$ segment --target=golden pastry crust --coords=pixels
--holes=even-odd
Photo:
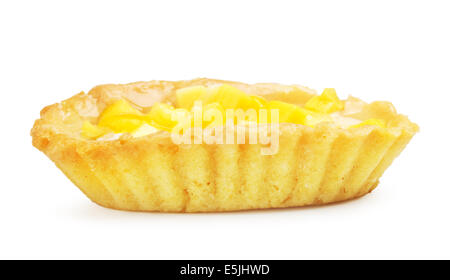
[[[346,103],[357,101],[363,104],[363,110],[354,114],[356,118],[382,118],[388,123],[386,130],[372,125],[343,130],[332,123],[322,123],[313,128],[294,124],[280,124],[279,152],[275,155],[265,156],[260,154],[261,145],[239,144],[208,144],[177,145],[173,143],[168,132],[163,131],[137,138],[125,135],[116,140],[108,141],[89,140],[80,136],[81,127],[84,120],[95,121],[105,107],[123,97],[138,107],[146,108],[157,102],[173,103],[176,89],[194,85],[210,85],[226,83],[241,89],[250,94],[262,95],[270,100],[274,99],[302,105],[315,94],[312,90],[297,86],[287,86],[276,84],[259,84],[249,85],[235,82],[205,79],[175,82],[163,81],[140,82],[123,85],[104,85],[93,88],[88,94],[82,93],[60,103],[49,106],[43,109],[31,132],[34,146],[46,154],[92,201],[109,208],[137,211],[190,212],[209,212],[269,208],[278,208],[331,203],[363,196],[375,188],[382,174],[405,147],[418,129],[417,125],[409,121],[407,117],[397,113],[390,102],[377,102],[366,104],[352,97]]]

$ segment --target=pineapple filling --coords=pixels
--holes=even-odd
[[[344,110],[344,102],[339,99],[334,89],[326,88],[321,95],[313,96],[304,106],[300,106],[276,100],[270,101],[261,96],[249,95],[242,91],[227,84],[211,87],[194,86],[176,90],[176,107],[163,103],[155,103],[147,113],[135,108],[122,98],[106,108],[101,114],[96,125],[86,120],[83,124],[81,133],[83,137],[90,139],[107,140],[117,139],[124,133],[129,133],[134,137],[141,137],[161,130],[170,131],[181,121],[191,122],[190,127],[200,126],[203,128],[223,125],[227,123],[230,118],[229,111],[247,112],[240,118],[236,118],[237,113],[231,117],[233,124],[266,123],[274,122],[299,124],[312,127],[321,122],[333,122],[342,127],[347,128],[371,125],[382,127],[386,127],[385,121],[380,119],[369,119],[364,121],[343,116],[340,112]],[[201,124],[192,121],[199,110],[202,115]],[[274,112],[278,112],[278,120],[273,116]]]

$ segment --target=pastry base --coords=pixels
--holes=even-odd
[[[214,212],[293,207],[326,204],[360,197],[372,191],[377,185],[382,174],[405,147],[419,128],[404,116],[397,114],[389,102],[375,102],[366,106],[365,110],[369,116],[382,117],[390,123],[388,129],[371,126],[348,129],[341,129],[330,123],[320,124],[313,128],[292,124],[280,124],[279,153],[265,157],[260,152],[262,145],[209,145],[205,144],[177,145],[171,141],[169,133],[164,131],[138,138],[126,137],[111,141],[99,141],[83,139],[79,134],[82,120],[95,120],[101,110],[118,98],[126,98],[143,107],[150,106],[154,101],[171,101],[174,89],[190,85],[218,83],[223,81],[199,79],[193,81],[136,83],[127,85],[107,85],[94,88],[89,94],[81,93],[61,103],[50,106],[43,110],[32,131],[33,145],[45,153],[86,196],[99,205],[109,208],[134,211],[177,212]],[[288,100],[307,100],[312,94],[308,92],[299,93],[299,88],[273,84],[253,85],[238,84],[249,92],[265,91],[269,95],[275,91],[274,98]],[[152,93],[152,101],[142,97]]]

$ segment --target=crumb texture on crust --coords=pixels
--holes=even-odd
[[[387,130],[372,126],[348,129],[340,129],[328,123],[320,124],[314,128],[291,124],[280,124],[279,152],[275,155],[265,156],[260,153],[262,145],[238,144],[209,145],[205,144],[177,145],[171,142],[169,133],[164,131],[138,138],[124,137],[111,141],[87,140],[80,136],[81,123],[85,120],[95,120],[106,106],[120,98],[125,98],[138,107],[146,109],[156,102],[173,103],[175,89],[195,85],[209,85],[228,83],[249,93],[297,104],[303,104],[314,94],[313,90],[298,86],[286,86],[275,84],[248,84],[208,79],[196,79],[189,81],[170,82],[166,81],[141,82],[124,85],[106,85],[94,87],[88,94],[82,92],[63,102],[49,106],[43,109],[31,132],[34,146],[46,154],[86,196],[96,203],[109,208],[136,211],[190,212],[232,211],[251,209],[290,207],[331,203],[363,196],[374,189],[383,173],[406,146],[418,129],[417,125],[409,121],[407,117],[396,113],[395,108],[388,102],[363,103],[364,109],[354,115],[363,118],[382,118],[388,122]],[[350,97],[349,101],[354,102],[356,98]]]

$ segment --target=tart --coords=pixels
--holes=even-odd
[[[378,184],[380,177],[405,147],[418,130],[418,126],[396,111],[390,102],[366,103],[354,97],[343,100],[339,99],[334,89],[326,89],[319,94],[309,88],[274,84],[250,84],[201,78],[188,81],[162,81],[140,82],[121,85],[103,85],[95,87],[87,93],[82,92],[66,100],[43,109],[31,132],[34,146],[46,154],[82,192],[94,202],[108,208],[136,211],[187,212],[210,212],[319,205],[356,198],[371,192]],[[240,141],[209,142],[195,137],[212,128],[216,136],[228,136],[235,141],[240,131],[244,131]],[[268,147],[275,142],[251,142],[251,132],[264,130],[269,138],[276,134],[277,147]],[[228,118],[228,111],[239,110],[256,110],[256,115],[249,114],[240,119],[234,117]],[[210,111],[225,118],[206,118]],[[196,112],[204,113],[199,122],[195,120]],[[184,135],[184,142],[175,142],[174,138]],[[182,129],[175,133],[174,128],[183,124]]]

